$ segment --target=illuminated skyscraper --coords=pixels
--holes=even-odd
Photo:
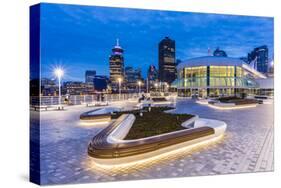
[[[176,78],[176,72],[175,53],[175,41],[169,38],[170,37],[165,37],[164,39],[160,41],[159,46],[159,81],[162,82],[172,83]]]
[[[126,86],[129,91],[137,91],[138,89],[138,82],[140,81],[142,82],[141,74],[141,70],[140,68],[134,69],[134,68],[130,66],[126,66],[128,67],[125,67],[125,74]]]
[[[266,73],[268,72],[268,48],[265,44],[264,46],[262,46],[255,48],[252,52],[248,54],[248,58],[249,62],[254,61],[256,61],[256,65],[258,65],[255,67],[259,72]]]
[[[116,44],[112,50],[112,53],[109,58],[110,74],[110,82],[112,91],[117,91],[118,89],[118,80],[121,79],[124,83],[124,60],[123,53],[124,51],[119,44],[119,40],[117,38]]]
[[[93,81],[95,76],[96,76],[96,71],[94,70],[87,70],[85,73],[85,83],[88,85],[93,85]]]

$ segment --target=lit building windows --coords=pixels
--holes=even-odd
[[[180,72],[179,76],[184,78],[183,82],[183,86],[186,87],[207,87],[205,86],[214,87],[235,87],[235,67],[236,69],[236,85],[239,87],[243,87],[245,84],[242,78],[249,74],[248,72],[244,71],[241,67],[229,66],[209,66],[210,68],[209,85],[207,83],[207,66],[199,66],[195,67],[187,67],[183,69],[185,70],[180,71]]]
[[[244,63],[242,60],[234,58],[207,56],[209,57],[205,57],[195,58],[191,59],[178,65],[178,88],[179,92],[184,96],[190,96],[197,95],[202,97],[209,96],[231,95],[236,94],[242,91],[247,91],[253,88],[258,87],[258,83],[254,80],[258,77],[263,77],[263,75],[257,74],[256,70]]]
[[[236,77],[242,77],[243,75],[243,73],[242,68],[237,66],[236,69]]]
[[[210,66],[210,76],[213,77],[234,77],[234,66]]]
[[[207,73],[207,67],[205,66],[200,66],[196,67],[191,67],[185,68],[185,76],[184,74],[185,79],[184,84],[186,87],[203,87],[207,85],[206,79]]]

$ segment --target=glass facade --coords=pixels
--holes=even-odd
[[[243,71],[241,67],[236,67],[236,77],[240,78],[243,77],[244,73],[243,75]]]
[[[235,67],[233,66],[210,66],[210,82],[209,86],[212,87],[234,87],[235,85]]]
[[[207,82],[207,66],[200,66],[196,67],[190,67],[184,68],[183,72],[180,73],[180,77],[185,79],[184,80],[183,86],[186,87],[208,87],[206,86],[213,87],[234,87],[235,85],[235,67],[233,66],[210,66],[209,80],[210,80],[208,85]],[[239,75],[242,74],[242,70],[239,66]]]
[[[181,92],[188,96],[195,94],[201,96],[205,96],[209,95],[210,96],[215,95],[213,96],[226,95],[234,95],[235,92],[239,90],[236,89],[242,89],[253,88],[257,86],[256,82],[254,80],[251,76],[251,74],[239,66],[197,66],[195,67],[186,67],[179,71],[178,77],[179,75],[178,85],[182,90]]]
[[[206,87],[207,85],[207,67],[205,66],[200,66],[198,67],[189,67],[184,69],[184,86],[187,87]]]
[[[235,67],[233,66],[210,66],[210,76],[213,77],[234,77],[235,73]]]

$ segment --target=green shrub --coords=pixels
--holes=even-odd
[[[194,117],[194,115],[186,114],[176,114],[166,113],[163,111],[169,110],[174,108],[164,107],[152,107],[150,112],[149,113],[148,108],[145,108],[141,111],[143,111],[143,116],[140,116],[140,110],[136,110],[124,112],[119,112],[115,114],[112,115],[112,118],[117,118],[121,115],[125,113],[135,114],[136,119],[132,127],[129,132],[125,138],[126,139],[136,139],[148,137],[162,134],[180,130],[185,129],[185,128],[181,126],[182,123],[187,120],[193,117]]]

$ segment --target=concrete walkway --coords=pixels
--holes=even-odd
[[[215,143],[209,144],[202,147],[187,151],[160,161],[153,161],[147,166],[138,165],[130,168],[121,168],[110,170],[101,169],[96,167],[91,157],[87,156],[87,145],[90,139],[107,125],[86,126],[81,124],[79,119],[79,115],[94,108],[82,106],[73,106],[64,111],[52,111],[42,112],[41,117],[41,166],[42,184],[84,183],[89,182],[95,182],[125,180],[159,178],[191,176],[220,174],[269,171],[273,171],[273,104],[267,104],[259,105],[255,108],[230,110],[216,110],[207,106],[198,104],[191,100],[183,100],[179,99],[177,103],[176,113],[187,113],[196,114],[203,118],[208,118],[221,120],[226,122],[228,126],[226,133],[223,139]],[[134,104],[126,102],[127,107]],[[119,106],[124,104],[114,104]]]

